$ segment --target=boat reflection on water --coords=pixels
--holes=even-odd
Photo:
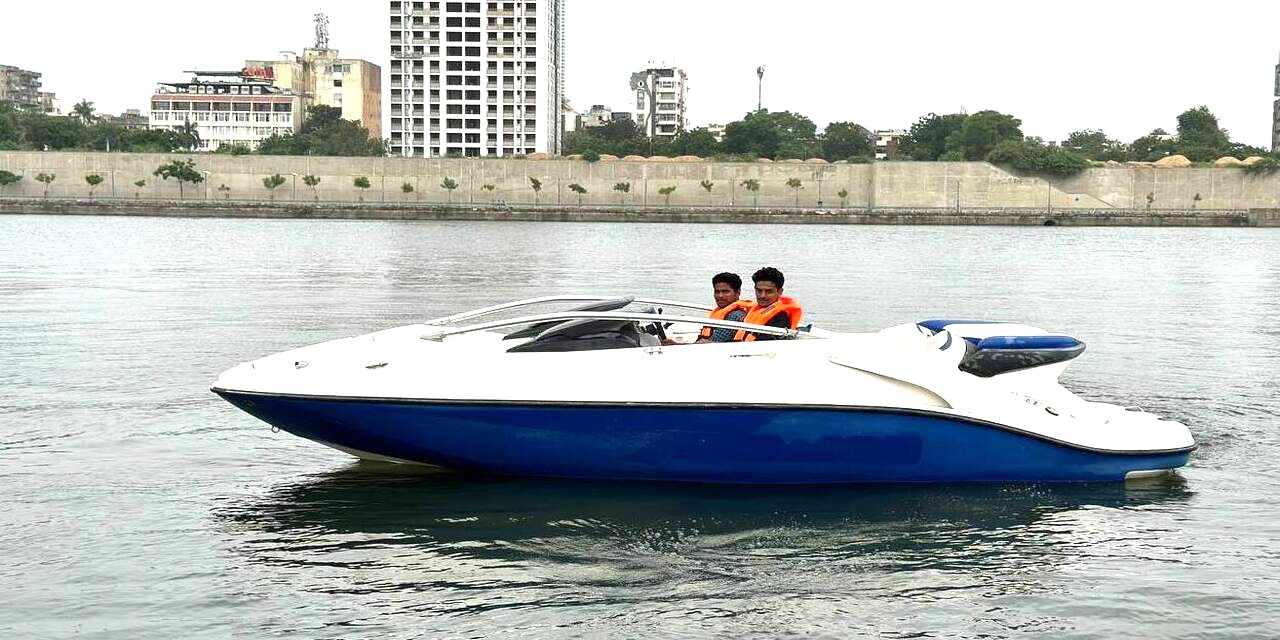
[[[1161,545],[1170,545],[1156,525],[1127,517],[1146,511],[1180,510],[1193,494],[1179,476],[1096,485],[806,486],[781,487],[585,482],[498,478],[418,471],[402,466],[359,463],[342,470],[283,486],[261,496],[233,499],[214,512],[233,549],[254,559],[282,565],[320,561],[343,563],[394,563],[403,568],[462,569],[468,566],[542,567],[588,563],[632,568],[639,557],[674,553],[700,559],[724,572],[789,558],[823,562],[827,571],[842,563],[883,568],[991,566],[1007,570],[1051,556],[1124,552],[1115,543],[1123,537],[1144,546],[1144,555],[1160,555]],[[1181,550],[1170,547],[1171,559]],[[593,571],[586,580],[602,577]]]

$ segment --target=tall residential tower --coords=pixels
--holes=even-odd
[[[466,156],[496,156],[542,152],[559,154],[562,137],[564,55],[563,24],[564,0],[507,0],[456,2],[390,0],[390,145],[392,155],[415,157]]]
[[[1273,126],[1272,151],[1280,154],[1280,64],[1277,64],[1275,81],[1274,94],[1276,99],[1273,105]]]

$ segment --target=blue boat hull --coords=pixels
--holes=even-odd
[[[1122,454],[1077,448],[993,424],[956,419],[942,414],[864,408],[796,407],[647,406],[582,404],[472,404],[281,397],[214,390],[226,400],[265,422],[303,438],[379,456],[473,472],[565,478],[779,484],[935,482],[1079,482],[1122,481],[1128,472],[1177,468],[1186,464],[1191,450]]]

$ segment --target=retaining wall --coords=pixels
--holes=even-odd
[[[214,199],[343,202],[430,202],[575,204],[580,200],[568,187],[576,183],[587,188],[582,204],[658,206],[667,202],[658,189],[674,185],[670,205],[709,207],[937,208],[942,209],[1021,208],[1105,210],[1280,209],[1280,175],[1255,176],[1238,169],[1165,169],[1135,165],[1089,169],[1072,178],[1055,180],[1018,175],[986,163],[944,162],[933,163],[887,162],[868,164],[605,162],[557,160],[362,158],[53,152],[0,152],[0,168],[25,176],[1,195],[41,197],[45,187],[34,179],[39,172],[56,174],[48,195],[61,198],[80,198],[90,195],[84,175],[96,173],[105,179],[94,195],[121,198],[179,199],[179,184],[152,176],[156,167],[173,159],[194,158],[206,183],[186,186],[180,197],[196,200]],[[274,193],[263,186],[262,178],[278,173],[287,179]],[[305,175],[317,175],[322,181],[314,191],[302,183]],[[352,186],[356,176],[367,177],[372,187],[363,191]],[[631,193],[624,196],[613,190],[618,182],[630,182]],[[440,186],[446,176],[460,185],[451,194]],[[755,195],[741,185],[752,178],[761,188]],[[544,187],[538,195],[531,188],[530,178],[538,178]],[[790,189],[786,183],[793,178],[801,181],[801,189]],[[400,190],[406,182],[414,187],[409,195]],[[146,179],[146,186],[138,190],[132,183]],[[703,180],[711,182],[710,192],[700,186]]]

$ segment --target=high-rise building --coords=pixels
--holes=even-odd
[[[390,0],[390,146],[392,155],[419,157],[462,156],[496,156],[542,152],[558,154],[561,148],[564,87],[564,0],[507,0],[450,2]]]
[[[1274,94],[1276,98],[1273,104],[1273,126],[1272,151],[1280,154],[1280,64],[1277,64],[1276,68]]]
[[[273,70],[248,68],[238,71],[187,72],[193,76],[189,81],[160,83],[152,97],[149,128],[182,130],[188,122],[195,125],[200,137],[199,150],[215,151],[224,145],[240,145],[254,150],[263,139],[270,136],[297,132],[304,116],[304,98],[290,90],[275,87]]]
[[[53,109],[56,98],[50,93],[41,92],[40,73],[21,69],[14,66],[0,65],[0,103],[5,103],[13,106],[18,109],[45,112]]]
[[[680,131],[686,129],[686,99],[687,77],[683,70],[673,67],[654,67],[631,74],[631,87],[636,95],[635,121],[648,137],[673,137]]]

